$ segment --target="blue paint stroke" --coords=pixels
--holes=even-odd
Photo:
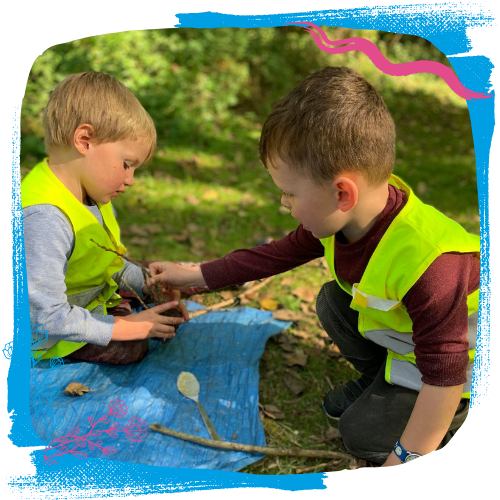
[[[493,66],[489,58],[483,55],[470,55],[473,40],[467,35],[468,28],[495,26],[495,19],[482,3],[442,3],[396,6],[380,6],[295,13],[242,16],[212,12],[175,14],[179,21],[177,28],[193,27],[197,28],[238,27],[242,28],[280,26],[286,23],[304,20],[319,25],[370,29],[415,35],[426,38],[448,57],[463,85],[481,92],[489,92],[491,88],[491,70]],[[136,464],[104,462],[91,459],[80,461],[75,475],[75,461],[65,456],[57,468],[48,469],[39,451],[29,454],[36,473],[31,476],[18,476],[6,480],[13,492],[37,489],[41,494],[59,491],[73,491],[78,498],[133,496],[174,492],[257,487],[294,491],[325,488],[324,481],[326,474],[316,474],[280,476],[261,476],[219,471],[168,469],[160,471],[153,468]],[[14,121],[12,137],[12,226],[13,244],[12,263],[14,287],[14,355],[10,361],[7,383],[7,408],[12,420],[9,438],[15,446],[33,448],[43,443],[31,430],[28,401],[29,381],[29,357],[25,355],[29,348],[29,318],[19,193],[19,148],[18,105],[14,104]],[[489,357],[490,266],[489,185],[488,167],[494,127],[494,98],[486,101],[468,103],[474,139],[481,223],[481,293],[480,328],[474,375],[471,407],[477,406],[480,399],[486,399],[490,366]]]

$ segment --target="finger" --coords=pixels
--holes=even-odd
[[[189,321],[189,314],[186,306],[184,302],[180,301],[179,304],[179,308],[185,321]]]
[[[153,311],[159,314],[162,312],[172,309],[176,308],[179,304],[179,302],[177,301],[170,301],[151,308],[151,311]]]
[[[176,317],[164,316],[160,316],[161,319],[158,320],[160,324],[167,325],[179,325],[184,323],[184,318]]]
[[[157,324],[155,328],[155,332],[158,334],[175,334],[175,330],[176,331],[174,326],[172,326],[161,324]]]

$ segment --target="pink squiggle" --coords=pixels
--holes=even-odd
[[[469,90],[461,83],[453,71],[448,67],[436,61],[423,60],[404,63],[393,63],[386,59],[374,43],[366,39],[358,37],[348,38],[336,41],[330,40],[323,31],[316,25],[309,22],[301,21],[286,24],[306,24],[312,28],[304,28],[305,31],[309,32],[321,50],[333,54],[338,54],[356,50],[364,52],[377,68],[386,74],[393,76],[406,76],[419,73],[431,73],[441,77],[457,95],[468,100],[482,99],[492,97],[492,94],[481,93]],[[329,47],[326,45],[334,45],[337,47]]]

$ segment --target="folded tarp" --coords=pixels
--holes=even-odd
[[[107,455],[95,447],[92,451],[86,442],[76,450],[92,457],[167,467],[213,469],[236,471],[261,459],[260,454],[229,451],[206,447],[151,431],[147,426],[156,423],[174,430],[206,438],[210,437],[195,403],[179,393],[177,386],[177,376],[183,371],[191,372],[198,378],[201,388],[199,398],[221,438],[225,441],[265,446],[265,436],[259,416],[259,362],[268,339],[288,327],[290,323],[274,320],[271,313],[247,308],[237,308],[232,310],[211,312],[193,319],[179,328],[176,337],[164,345],[156,341],[150,341],[146,356],[141,362],[123,366],[102,365],[66,360],[64,365],[56,369],[47,361],[41,361],[32,369],[37,371],[35,378],[43,385],[43,394],[56,395],[51,402],[53,413],[48,408],[42,420],[32,411],[32,423],[38,434],[46,444],[50,432],[50,439],[70,435],[76,426],[79,430],[72,435],[85,436],[91,429],[91,422],[95,422],[109,412],[111,402],[114,414],[95,426],[94,431],[102,430],[100,436],[89,436],[90,442],[102,441],[101,448],[113,447],[117,453]],[[66,395],[63,391],[70,382],[80,383],[97,390],[78,397]],[[117,422],[123,429],[129,422],[128,431],[105,433]],[[57,429],[49,431],[61,418],[65,419]],[[120,400],[126,405],[126,415],[118,418],[125,410]],[[40,393],[40,389],[32,386],[31,390]]]

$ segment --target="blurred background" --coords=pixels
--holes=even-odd
[[[124,242],[133,258],[196,261],[218,258],[234,249],[254,245],[268,237],[278,239],[298,226],[286,210],[280,210],[280,194],[258,157],[258,144],[262,125],[273,105],[297,83],[324,66],[347,66],[359,72],[383,95],[397,126],[397,158],[394,172],[410,184],[420,198],[456,220],[471,232],[479,233],[479,221],[474,150],[467,102],[453,93],[442,79],[428,73],[396,78],[380,72],[361,51],[333,56],[321,51],[308,33],[298,26],[244,29],[228,28],[130,31],[87,38],[49,48],[36,60],[29,75],[21,115],[21,170],[22,176],[45,156],[41,115],[52,89],[68,74],[85,71],[101,71],[115,76],[134,93],[154,119],[158,134],[158,148],[151,164],[137,169],[135,185],[114,202]],[[262,414],[268,446],[287,447],[293,445],[342,450],[337,431],[321,410],[321,400],[328,390],[356,376],[350,364],[340,356],[323,331],[314,312],[314,298],[323,283],[331,279],[325,266],[318,260],[279,276],[257,295],[245,301],[249,306],[292,313],[293,327],[268,343],[260,365],[260,401],[268,411]],[[450,65],[446,57],[429,42],[419,37],[376,31],[323,27],[330,40],[361,36],[374,42],[389,60],[396,63],[427,59]],[[361,466],[360,461],[327,463],[312,459],[268,457],[262,464],[246,468],[245,472],[268,474],[327,471]],[[199,296],[201,302],[222,300],[219,295]],[[299,353],[300,362],[290,360],[290,352]]]
[[[51,90],[68,74],[85,71],[102,71],[115,76],[133,92],[153,118],[158,131],[158,148],[152,164],[139,168],[135,186],[114,202],[123,232],[123,238],[130,251],[155,259],[197,260],[218,257],[237,247],[248,246],[267,237],[279,238],[297,226],[295,221],[279,211],[280,195],[258,157],[258,142],[262,124],[273,105],[297,83],[313,72],[327,66],[349,66],[364,76],[383,96],[397,124],[397,159],[395,172],[408,182],[425,202],[432,204],[474,232],[479,231],[474,152],[470,122],[466,101],[455,95],[441,79],[429,74],[393,78],[380,72],[362,52],[332,55],[322,52],[311,37],[299,27],[248,29],[172,29],[123,32],[82,39],[50,48],[34,62],[28,81],[21,114],[21,165],[24,172],[45,156],[41,115]],[[428,58],[449,65],[446,57],[431,44],[420,37],[375,31],[323,27],[331,40],[357,36],[368,38],[394,63]]]

